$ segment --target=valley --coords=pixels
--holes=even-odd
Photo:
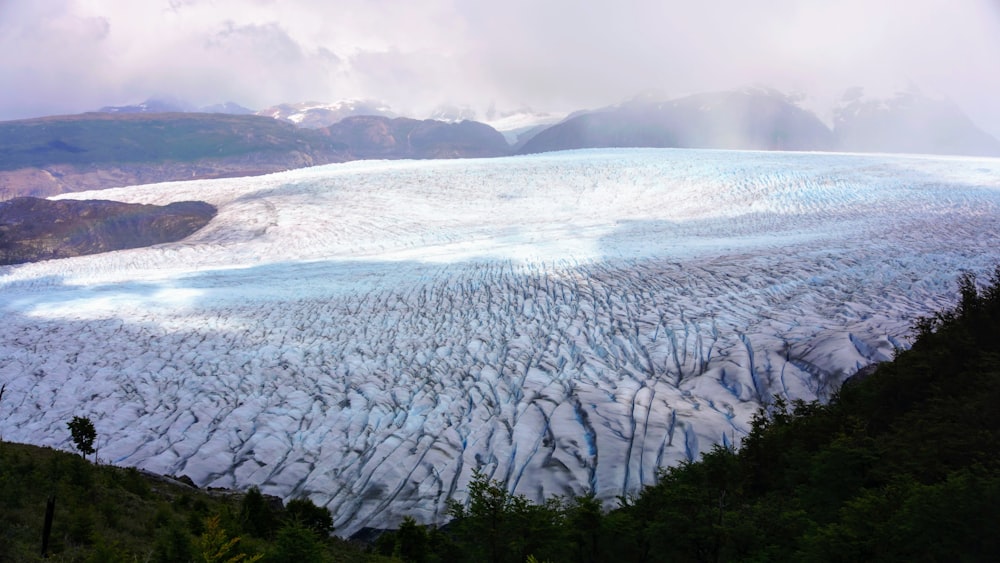
[[[1000,160],[987,158],[665,149],[598,149],[490,159],[350,162],[260,176],[152,184],[60,196],[163,205],[176,201],[203,200],[219,210],[208,225],[178,243],[1,268],[0,379],[7,383],[0,432],[4,439],[69,448],[64,422],[75,415],[92,417],[98,432],[98,456],[110,462],[191,478],[201,486],[249,487],[287,498],[304,494],[331,510],[339,534],[397,525],[404,515],[441,524],[448,497],[463,498],[474,468],[532,499],[590,492],[606,503],[654,482],[656,468],[695,458],[716,443],[739,444],[755,410],[773,398],[828,399],[849,375],[908,346],[914,320],[952,303],[959,271],[990,272],[1000,260]]]

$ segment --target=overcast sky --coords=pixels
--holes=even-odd
[[[173,97],[197,105],[233,101],[256,110],[282,102],[363,97],[384,100],[399,113],[418,114],[444,102],[469,104],[482,110],[494,101],[498,109],[528,105],[538,110],[567,111],[613,104],[648,90],[668,96],[760,84],[809,95],[808,105],[827,107],[849,86],[865,86],[872,95],[915,84],[926,93],[950,97],[987,131],[1000,137],[1000,0],[685,0],[81,0],[0,0],[0,119],[86,111],[102,106],[137,103],[151,97]]]

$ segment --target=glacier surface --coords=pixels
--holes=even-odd
[[[191,478],[203,486],[250,487],[287,498],[304,495],[331,509],[341,535],[369,526],[394,527],[406,513],[424,522],[443,522],[446,498],[461,498],[476,467],[529,498],[594,492],[606,502],[654,481],[656,468],[696,457],[716,443],[739,443],[755,410],[774,396],[826,400],[847,376],[906,347],[914,319],[952,304],[959,271],[988,272],[1000,261],[1000,159],[648,149],[578,151],[486,160],[351,162],[258,177],[156,184],[64,196],[162,204],[198,198],[219,207],[217,219],[185,241],[142,249],[0,268],[0,381],[8,386],[0,408],[1,438],[70,449],[66,421],[74,415],[90,416],[97,428],[100,459]]]

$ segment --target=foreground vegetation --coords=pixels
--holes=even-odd
[[[519,562],[526,561],[1000,561],[1000,409],[1000,267],[988,287],[980,291],[973,276],[962,277],[957,308],[918,322],[915,346],[861,381],[850,381],[829,404],[776,401],[759,412],[738,450],[717,447],[697,461],[661,471],[658,483],[606,513],[592,496],[534,504],[479,473],[470,486],[467,504],[451,503],[452,522],[442,528],[424,527],[407,518],[398,530],[381,535],[374,547],[386,560]],[[0,442],[0,562],[38,559],[45,499],[53,494],[57,499],[50,550],[55,560],[70,561],[265,561],[366,561],[380,557],[327,535],[332,525],[328,512],[303,499],[272,509],[256,489],[242,497],[216,496],[188,487],[150,479],[133,469],[94,466],[71,454]]]
[[[47,499],[56,499],[47,551],[49,561],[109,563],[138,561],[159,562],[311,562],[334,561],[357,562],[391,560],[329,535],[333,528],[330,512],[306,499],[294,499],[284,506],[276,499],[265,497],[255,488],[242,495],[229,491],[206,491],[127,468],[94,465],[79,455],[33,446],[0,442],[0,562],[41,561],[43,529]]]

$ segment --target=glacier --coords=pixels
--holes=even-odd
[[[184,241],[147,248],[0,268],[0,382],[7,385],[0,408],[0,439],[71,449],[66,423],[74,415],[91,417],[98,432],[98,457],[107,462],[189,477],[202,486],[260,489],[285,498],[307,495],[333,513],[338,533],[348,535],[364,527],[393,527],[407,514],[427,523],[443,523],[448,497],[463,499],[475,468],[531,499],[592,492],[608,503],[655,481],[657,468],[692,459],[716,444],[738,445],[754,412],[775,397],[828,400],[849,375],[908,346],[914,319],[952,305],[959,272],[989,273],[1000,259],[1000,159],[951,157],[610,148],[494,159],[351,162],[256,177],[164,183],[59,196],[160,204],[186,200],[204,200],[219,208],[217,219]]]

